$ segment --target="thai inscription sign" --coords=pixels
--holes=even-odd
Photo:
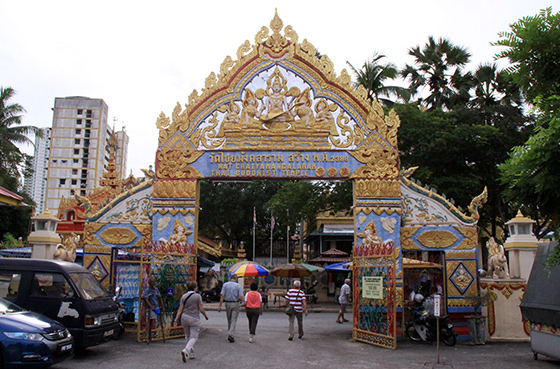
[[[357,160],[347,153],[336,151],[308,152],[289,151],[279,152],[261,151],[239,152],[218,151],[214,152],[207,152],[198,159],[193,165],[204,178],[241,178],[246,177],[257,178],[261,177],[270,178],[297,178],[338,179],[350,177],[353,171],[362,165]]]

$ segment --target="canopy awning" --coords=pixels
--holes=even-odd
[[[555,247],[558,247],[558,241],[552,241],[539,244],[533,265],[520,307],[522,312],[523,320],[538,324],[544,324],[550,326],[560,327],[560,294],[558,290],[558,286],[560,282],[560,265],[557,265],[549,271],[544,267],[544,263]]]

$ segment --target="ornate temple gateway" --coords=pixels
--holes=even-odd
[[[355,230],[353,255],[354,339],[395,349],[401,310],[410,290],[417,288],[416,281],[406,279],[426,277],[445,295],[449,313],[461,314],[468,311],[465,296],[477,293],[476,258],[478,207],[485,200],[485,193],[473,201],[468,215],[461,213],[446,199],[414,183],[410,172],[400,173],[396,134],[401,121],[393,110],[387,116],[379,103],[369,101],[364,87],[355,89],[346,70],[337,75],[329,58],[318,54],[313,45],[306,40],[301,41],[291,26],[285,26],[276,14],[268,27],[262,27],[251,44],[248,40],[240,46],[234,59],[226,57],[217,74],[211,73],[200,92],[194,91],[184,105],[178,103],[169,118],[163,112],[158,118],[159,137],[154,173],[147,172],[147,180],[122,188],[90,208],[87,217],[84,265],[96,273],[108,286],[110,274],[114,284],[124,285],[137,295],[148,273],[158,274],[169,299],[177,301],[186,280],[195,278],[198,244],[199,180],[281,179],[330,180],[352,180],[354,184],[354,208]],[[116,249],[127,249],[127,257],[120,256]]]

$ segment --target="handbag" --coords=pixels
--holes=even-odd
[[[289,316],[295,315],[296,312],[294,306],[290,305],[288,305],[285,309],[285,314]],[[299,296],[299,289],[298,291],[298,298]]]

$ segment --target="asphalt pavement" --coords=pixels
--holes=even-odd
[[[182,363],[180,352],[185,344],[184,339],[175,339],[164,342],[154,342],[149,345],[137,343],[135,333],[127,331],[121,339],[90,348],[71,359],[55,365],[55,369],[117,368],[121,369],[190,368],[222,369],[303,368],[490,368],[494,369],[509,368],[560,368],[560,361],[542,356],[534,360],[529,342],[491,343],[475,346],[462,341],[453,347],[439,346],[439,364],[437,345],[421,342],[399,341],[395,351],[352,340],[352,323],[336,324],[336,305],[323,309],[316,307],[304,320],[305,337],[288,342],[288,319],[278,308],[267,310],[259,320],[254,344],[249,342],[247,317],[243,311],[239,316],[235,343],[227,342],[227,325],[225,311],[218,313],[215,304],[205,304],[209,317],[208,321],[203,320],[203,330],[195,347],[196,359]]]

